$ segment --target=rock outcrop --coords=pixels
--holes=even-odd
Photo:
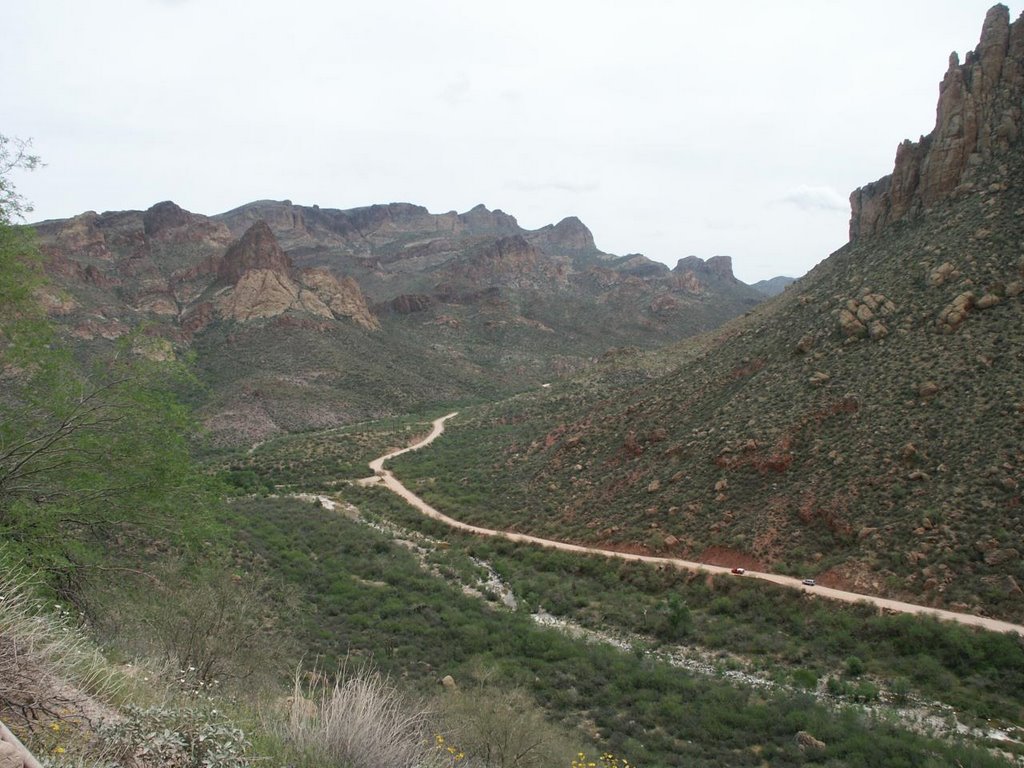
[[[1021,18],[1011,24],[1006,6],[996,5],[987,13],[978,47],[966,55],[963,65],[955,52],[951,54],[948,69],[941,83],[935,129],[915,143],[907,139],[898,147],[893,173],[854,191],[851,195],[850,240],[874,235],[890,224],[931,206],[956,192],[971,190],[976,180],[975,170],[986,161],[1006,151],[1018,141],[1022,126],[1022,98],[1024,94],[1024,22]]]
[[[376,330],[380,329],[380,323],[368,307],[366,299],[357,282],[352,278],[347,276],[339,279],[327,268],[317,268],[303,271],[300,276],[300,280],[304,286],[315,293],[335,318],[346,318],[367,329]]]
[[[732,260],[730,256],[718,255],[705,260],[695,256],[690,256],[678,260],[672,272],[678,285],[677,290],[684,290],[691,293],[703,293],[710,282],[734,284],[739,284],[732,271]]]
[[[255,223],[245,232],[241,238],[228,249],[217,270],[218,281],[234,285],[245,273],[255,270],[267,270],[287,275],[292,270],[292,262],[281,248],[275,236],[266,222],[261,220]]]
[[[518,289],[542,287],[566,282],[566,268],[556,260],[545,256],[521,234],[490,241],[478,248],[466,258],[451,262],[442,273],[443,277],[436,289],[438,293],[446,295],[459,294],[494,287]]]
[[[505,213],[499,209],[489,210],[483,204],[479,204],[465,213],[458,215],[458,219],[461,223],[465,231],[471,234],[508,235],[516,235],[521,231],[517,221],[513,216]]]
[[[255,223],[227,251],[217,270],[217,281],[234,286],[217,297],[216,308],[223,317],[240,322],[277,316],[291,310],[303,311],[327,319],[349,319],[365,328],[376,330],[380,327],[356,282],[348,277],[339,280],[327,268],[317,268],[296,272],[289,257],[285,254],[267,223],[261,220]]]
[[[592,252],[597,250],[592,233],[579,218],[572,216],[563,219],[555,225],[548,225],[536,231],[530,239],[535,244],[545,250],[574,251],[581,251]]]
[[[143,213],[143,231],[149,240],[164,243],[194,243],[198,241],[204,241],[210,245],[223,247],[228,245],[232,239],[229,229],[222,223],[211,220],[207,217],[189,212],[171,201],[166,201],[156,204]]]

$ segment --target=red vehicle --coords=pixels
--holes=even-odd
[[[745,568],[739,567],[735,567],[731,569],[731,573],[735,575],[743,575],[745,572]]]

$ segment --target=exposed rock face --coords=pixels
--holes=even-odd
[[[732,261],[730,256],[718,255],[705,260],[695,256],[689,256],[678,260],[677,265],[671,270],[677,282],[677,289],[696,294],[703,293],[710,282],[716,283],[739,284],[732,271]]]
[[[337,278],[327,268],[305,270],[301,276],[302,284],[314,292],[336,318],[347,318],[368,329],[379,330],[380,323],[370,310],[363,294],[355,280],[350,277]]]
[[[269,226],[263,221],[257,221],[247,230],[240,240],[230,247],[218,267],[218,282],[235,284],[232,289],[217,297],[216,308],[222,316],[237,321],[245,321],[276,316],[290,310],[300,310],[326,319],[347,318],[368,329],[379,329],[379,323],[371,312],[357,283],[349,277],[340,280],[325,268],[309,269],[297,274],[293,270],[290,258],[284,253]]]
[[[499,234],[514,235],[519,233],[520,229],[517,220],[512,216],[505,213],[499,209],[492,211],[488,210],[483,204],[479,204],[469,211],[463,214],[459,214],[458,218],[465,230],[474,234]]]
[[[201,215],[194,214],[183,209],[172,201],[164,201],[153,206],[143,214],[143,229],[146,237],[154,241],[170,243],[205,241],[213,245],[226,246],[232,241],[231,233],[225,225]]]
[[[562,219],[558,224],[542,227],[531,240],[542,248],[549,250],[580,251],[596,251],[596,247],[592,233],[579,218],[573,216]]]
[[[962,66],[956,53],[951,54],[948,69],[940,87],[935,129],[917,142],[905,141],[898,147],[893,173],[854,191],[851,195],[850,240],[875,234],[890,224],[929,206],[960,190],[969,189],[974,179],[973,171],[983,162],[1005,151],[1017,143],[1022,125],[1022,97],[1024,93],[1024,22],[1021,18],[1011,24],[1006,6],[996,5],[987,13],[979,46],[967,55]]]
[[[286,274],[292,269],[292,263],[288,256],[284,253],[269,226],[263,221],[258,221],[247,230],[240,240],[229,248],[218,268],[217,275],[220,282],[235,283],[247,272],[253,270],[266,270]]]
[[[331,317],[330,311],[313,292],[303,290],[285,274],[269,269],[253,269],[243,274],[230,292],[218,298],[217,307],[222,316],[240,322],[280,315],[290,309],[301,309],[322,317]]]
[[[405,315],[425,311],[435,304],[435,300],[431,296],[424,294],[403,294],[396,297],[387,305],[390,310]]]
[[[191,215],[172,201],[164,201],[154,205],[146,211],[143,217],[144,230],[148,236],[152,237],[164,231],[185,226],[190,223]]]
[[[446,269],[444,279],[438,284],[438,292],[445,295],[476,290],[481,287],[528,288],[566,282],[566,270],[553,259],[543,257],[542,253],[520,234],[487,243],[466,259],[452,264]]]
[[[796,742],[802,752],[807,750],[820,751],[826,749],[827,745],[826,743],[816,738],[807,731],[799,731],[796,735]]]
[[[64,222],[57,235],[57,245],[62,250],[80,253],[90,258],[110,259],[111,255],[104,236],[97,223],[100,218],[96,212],[88,211]]]

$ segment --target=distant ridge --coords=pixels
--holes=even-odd
[[[752,288],[768,297],[772,297],[781,293],[791,284],[795,281],[795,278],[784,276],[777,276],[770,279],[759,281],[751,285]]]
[[[71,219],[42,222],[36,226],[54,284],[43,294],[48,310],[82,349],[108,344],[140,327],[163,340],[161,355],[194,351],[207,383],[206,426],[218,442],[251,442],[278,432],[336,425],[462,398],[507,394],[585,367],[613,347],[653,348],[715,327],[759,303],[763,296],[734,278],[728,257],[685,260],[674,270],[637,254],[622,258],[600,252],[589,229],[575,216],[536,230],[522,229],[513,215],[479,205],[466,212],[434,214],[413,203],[390,203],[340,210],[263,199],[208,218],[165,200],[145,211],[89,212]]]

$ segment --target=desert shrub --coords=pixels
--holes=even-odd
[[[816,672],[810,669],[802,668],[793,669],[791,676],[795,684],[801,688],[812,690],[816,687],[818,680],[818,676]]]
[[[265,683],[285,681],[292,662],[294,640],[290,625],[295,603],[294,592],[258,571],[195,562],[172,557],[149,567],[145,579],[125,590],[117,588],[105,596],[99,624],[106,635],[110,636],[123,653],[162,659],[179,670],[182,681],[204,689],[217,680],[218,685],[243,680],[250,689]]]
[[[96,732],[105,750],[116,759],[116,765],[157,765],[169,768],[247,768],[251,763],[252,751],[251,744],[242,730],[214,710],[195,708],[154,707],[144,709],[133,706],[125,706],[117,719],[102,725]]]
[[[520,689],[503,690],[490,685],[475,685],[464,690],[457,689],[447,694],[442,705],[445,732],[450,734],[447,739],[442,735],[434,736],[442,758],[446,754],[456,758],[461,754],[470,764],[492,768],[539,768],[569,765],[578,751],[573,739],[545,719],[543,712],[529,695]]]
[[[865,670],[865,664],[858,656],[851,656],[847,658],[845,665],[845,672],[848,677],[859,677]]]

